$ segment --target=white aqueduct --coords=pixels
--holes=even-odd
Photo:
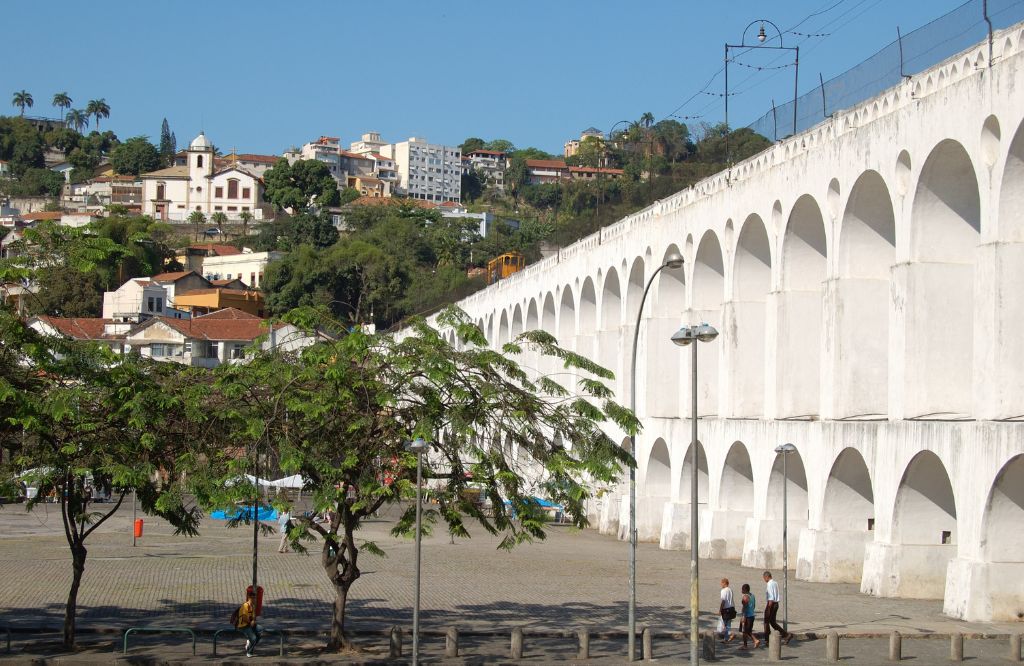
[[[943,598],[945,613],[970,620],[1015,620],[1024,617],[1024,128],[1024,27],[997,32],[991,57],[987,41],[736,166],[620,221],[458,304],[480,324],[492,345],[501,345],[525,330],[544,328],[563,344],[614,370],[618,399],[628,405],[630,347],[643,285],[669,252],[680,251],[687,261],[682,271],[659,273],[645,307],[637,367],[637,406],[644,428],[637,441],[639,538],[670,548],[689,548],[689,355],[669,342],[681,323],[710,322],[722,335],[699,350],[701,552],[708,558],[740,558],[745,566],[781,567],[782,460],[773,449],[789,441],[799,450],[789,458],[790,547],[798,578],[826,582],[859,582],[863,593],[884,597]],[[625,536],[624,486],[605,496],[592,517],[601,530]],[[544,361],[541,372],[561,370]]]

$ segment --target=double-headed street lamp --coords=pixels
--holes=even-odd
[[[784,477],[783,490],[783,571],[784,582],[783,589],[783,610],[784,614],[783,623],[783,628],[788,634],[788,514],[787,497],[788,477],[787,460],[789,454],[797,451],[796,447],[791,443],[786,443],[775,448],[774,451],[783,458],[783,473]]]
[[[682,328],[674,334],[671,339],[678,346],[692,345],[691,380],[691,436],[691,449],[693,458],[691,464],[691,486],[690,537],[691,541],[690,582],[691,601],[690,626],[690,663],[694,665],[699,663],[698,645],[699,641],[699,569],[698,552],[699,530],[698,501],[698,443],[697,422],[698,416],[697,393],[698,389],[697,380],[698,342],[710,342],[718,336],[717,330],[706,323]]]
[[[636,523],[636,465],[630,467],[629,474],[629,597],[628,612],[628,652],[630,661],[635,660],[636,618],[636,546],[637,542]],[[630,398],[631,410],[635,415],[636,409],[636,364],[638,339],[644,305],[649,291],[655,277],[664,269],[677,270],[683,266],[684,258],[677,252],[672,252],[666,256],[663,264],[656,269],[648,280],[644,290],[638,311],[632,346],[631,367],[631,383]],[[630,454],[636,457],[635,434],[630,433]]]
[[[406,450],[417,455],[416,508],[415,531],[415,573],[414,580],[415,592],[413,614],[413,635],[412,662],[413,666],[418,666],[419,650],[419,628],[421,557],[421,544],[422,460],[423,453],[429,449],[429,443],[422,437],[418,437],[405,445]]]

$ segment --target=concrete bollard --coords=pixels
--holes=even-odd
[[[446,633],[445,656],[448,657],[459,657],[459,635],[456,627],[449,627]]]
[[[889,647],[889,661],[901,661],[902,657],[901,644],[901,634],[897,631],[893,631],[890,636]]]
[[[1010,633],[1009,644],[1010,648],[1009,653],[1009,660],[1012,662],[1021,662],[1021,649],[1022,635],[1019,633]]]
[[[780,633],[776,632],[772,632],[769,636],[769,661],[781,661],[781,657],[782,637]]]
[[[397,658],[402,657],[402,653],[403,649],[402,644],[402,636],[401,631],[398,626],[393,626],[390,633],[389,654],[391,658]]]
[[[714,632],[707,632],[701,635],[701,648],[702,658],[708,661],[714,661],[716,658],[716,638]]]
[[[826,661],[830,663],[835,663],[839,661],[839,636],[837,632],[828,632],[826,639]]]
[[[652,630],[648,627],[644,627],[642,631],[642,658],[648,661],[653,660],[653,641]]]
[[[590,637],[588,628],[582,628],[577,631],[578,643],[578,647],[577,658],[581,660],[588,660],[590,657]]]
[[[511,633],[511,659],[520,659],[523,657],[524,645],[524,634],[522,628],[516,626]]]
[[[950,642],[950,660],[956,662],[962,662],[964,655],[964,642],[963,635],[958,632],[951,633]]]

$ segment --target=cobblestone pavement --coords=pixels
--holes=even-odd
[[[529,631],[569,631],[586,624],[595,630],[625,631],[628,592],[626,543],[593,532],[554,526],[547,540],[505,552],[496,549],[497,539],[482,534],[451,544],[443,528],[423,541],[422,627],[439,632],[452,624],[464,630],[506,630],[518,625]],[[159,623],[212,629],[223,628],[251,578],[252,531],[245,528],[231,529],[216,521],[205,521],[199,538],[176,537],[162,521],[146,518],[145,534],[137,548],[131,548],[131,509],[128,505],[90,537],[89,555],[79,599],[79,626],[85,629]],[[0,626],[59,628],[70,578],[70,563],[58,511],[42,504],[31,515],[10,504],[0,511]],[[964,623],[941,615],[941,601],[872,598],[859,594],[856,585],[807,584],[790,577],[790,623],[795,632],[807,634],[835,630],[845,634],[928,633],[1004,634],[1024,629],[1021,624]],[[361,537],[373,540],[389,554],[386,558],[362,555],[363,577],[353,586],[349,601],[349,627],[359,632],[379,631],[394,625],[410,627],[413,598],[413,543],[389,536],[392,513],[368,524]],[[260,537],[260,583],[266,588],[264,623],[272,628],[314,630],[325,629],[333,593],[315,556],[276,553],[277,537]],[[688,553],[659,550],[655,544],[640,544],[638,551],[638,621],[663,634],[687,631]],[[719,577],[729,577],[736,591],[744,581],[763,593],[759,572],[730,561],[702,561],[702,625],[714,625]],[[659,643],[666,659],[685,658],[686,642],[665,637]],[[931,648],[948,659],[948,641],[905,641],[905,645]],[[824,653],[823,641],[801,641],[791,654]],[[595,642],[595,653],[613,660],[617,644]],[[507,648],[506,639],[487,638],[496,655]],[[885,656],[886,640],[871,641]],[[570,658],[575,648],[565,639],[567,653],[557,655]],[[377,633],[366,642],[385,645]],[[1005,655],[1005,641],[1000,641],[996,653]]]

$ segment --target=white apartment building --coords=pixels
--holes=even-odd
[[[382,146],[380,150],[381,155],[394,160],[398,175],[398,192],[412,198],[438,202],[450,201],[459,202],[461,198],[461,152],[458,147],[431,144],[422,138],[413,137],[406,141]]]
[[[276,251],[264,252],[253,252],[247,248],[242,253],[222,256],[208,256],[203,259],[202,269],[203,275],[207,280],[240,279],[249,287],[254,289],[262,287],[265,268],[269,262],[282,258],[285,253]]]
[[[369,132],[362,134],[361,139],[350,144],[350,152],[358,154],[375,153],[379,153],[382,148],[387,144],[381,138],[379,132]]]
[[[484,177],[488,185],[494,187],[500,191],[504,191],[504,176],[507,164],[507,155],[503,152],[480,149],[470,152],[465,156],[468,160],[471,167]]]

